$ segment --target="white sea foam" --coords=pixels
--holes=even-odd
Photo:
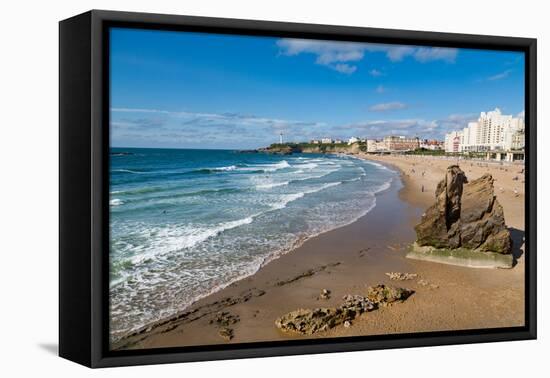
[[[381,171],[366,166],[369,176],[364,185],[355,183],[336,190],[328,190],[341,184],[359,180],[367,174],[359,164],[354,167],[337,159],[327,163],[325,157],[318,162],[303,158],[298,165],[296,157],[273,164],[254,164],[223,167],[227,170],[271,172],[290,167],[295,168],[273,174],[227,175],[228,180],[238,180],[238,187],[247,189],[227,197],[217,196],[208,200],[212,207],[221,206],[220,216],[201,215],[194,224],[188,219],[186,223],[157,225],[144,223],[130,223],[120,234],[116,247],[117,264],[132,264],[121,269],[121,276],[112,277],[111,284],[113,325],[111,336],[116,338],[153,321],[171,316],[187,307],[197,300],[223,288],[231,283],[255,273],[261,266],[298,246],[309,238],[353,222],[373,208],[376,201],[374,194],[391,186]],[[197,180],[217,180],[217,175],[202,175]],[[301,206],[296,212],[292,207],[281,211],[294,201]],[[258,192],[249,189],[268,189],[277,187],[281,190]],[[233,221],[222,221],[228,214],[236,214]],[[339,172],[322,180],[301,181],[323,177],[337,171]],[[156,197],[151,205],[161,203]],[[172,219],[169,212],[168,219],[183,222],[176,218]],[[327,189],[327,194],[315,195]],[[318,167],[307,168],[312,163]],[[135,233],[141,227],[142,233]]]
[[[109,205],[112,206],[119,206],[125,203],[120,199],[116,198],[109,200]]]
[[[326,176],[330,174],[338,171],[338,169],[332,169],[330,170],[324,171],[324,173],[318,175],[314,175],[298,178],[297,178],[292,181],[301,181],[313,179],[318,179]],[[303,170],[301,173],[305,173]],[[297,173],[299,172],[294,172]]]
[[[250,165],[242,167],[238,167],[237,170],[240,171],[257,171],[270,172],[274,172],[281,169],[288,168],[290,167],[290,165],[286,160],[282,160],[281,162],[270,164],[264,164]]]
[[[293,167],[295,167],[301,169],[308,169],[310,170],[318,167],[318,164],[314,163],[307,163],[303,164],[298,164]]]
[[[122,173],[145,174],[147,174],[147,172],[143,172],[127,169],[115,169],[111,171],[113,172]]]
[[[233,165],[229,166],[225,166],[214,168],[215,171],[232,171],[237,169],[237,166]]]
[[[277,202],[272,205],[272,209],[277,210],[285,208],[287,204],[296,200],[303,197],[305,193],[303,192],[298,192],[300,193],[288,194],[287,194],[281,197],[280,201]]]
[[[193,247],[200,243],[225,231],[253,222],[253,216],[249,216],[238,220],[221,223],[211,227],[187,225],[181,226],[179,225],[160,227],[147,228],[142,231],[142,236],[146,237],[151,242],[145,253],[139,253],[133,256],[131,260],[132,264],[138,264],[155,256],[162,255],[176,251]]]
[[[163,189],[156,187],[139,187],[137,188],[133,188],[125,190],[119,190],[111,191],[110,194],[112,195],[116,194],[127,195],[133,195],[142,194],[159,191]]]
[[[282,209],[286,207],[289,203],[301,198],[308,194],[315,193],[329,188],[335,186],[339,185],[343,182],[334,182],[330,183],[326,183],[316,188],[315,188],[301,192],[290,194],[283,195],[280,200],[272,205],[272,209]]]
[[[289,184],[289,181],[284,182],[268,183],[256,185],[256,189],[269,189],[282,186],[285,186]]]
[[[379,187],[375,190],[374,191],[375,194],[379,193],[386,190],[390,188],[392,180],[390,180],[384,183]]]
[[[265,167],[264,170],[270,172],[290,167],[290,165],[286,160],[282,160],[281,162],[273,164],[261,165],[258,167]]]

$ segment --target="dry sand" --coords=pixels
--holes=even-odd
[[[401,180],[396,178],[389,189],[377,195],[377,205],[372,211],[354,223],[307,240],[302,246],[263,267],[257,273],[195,303],[178,317],[155,323],[138,334],[130,336],[113,345],[113,349],[133,349],[297,339],[437,331],[520,326],[524,326],[524,259],[523,255],[524,201],[523,166],[492,164],[481,162],[464,161],[458,162],[469,179],[474,179],[489,171],[494,177],[497,197],[503,206],[507,224],[511,227],[517,265],[512,269],[476,269],[405,259],[408,244],[414,241],[413,225],[418,222],[423,211],[433,202],[435,188],[447,166],[457,161],[436,158],[401,156],[367,156],[401,169]],[[338,326],[328,331],[309,336],[284,333],[276,328],[274,322],[277,317],[299,308],[331,307],[338,305],[345,294],[365,294],[365,287],[380,283],[411,288],[416,292],[404,302],[367,313],[355,319],[350,327]],[[228,342],[218,335],[219,327],[211,320],[221,311],[226,311],[240,319],[230,326],[235,336]],[[406,281],[391,281],[384,273],[393,271],[418,274],[417,279]],[[322,289],[330,289],[331,297],[327,300],[318,298]]]

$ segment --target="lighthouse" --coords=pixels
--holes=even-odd
[[[279,136],[280,136],[279,143],[279,144],[283,144],[283,133],[281,132]]]

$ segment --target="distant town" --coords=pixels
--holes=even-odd
[[[308,142],[284,142],[282,133],[279,137],[279,143],[272,144],[267,150],[286,153],[302,151],[309,152],[336,152],[348,150],[379,154],[388,153],[426,153],[436,155],[459,155],[497,160],[515,161],[524,160],[525,140],[525,122],[523,116],[503,115],[499,108],[488,112],[481,112],[477,122],[469,122],[465,128],[447,133],[444,140],[428,139],[399,135],[390,135],[380,138],[365,138],[353,137],[346,139],[334,139],[326,137],[318,139],[313,139]]]

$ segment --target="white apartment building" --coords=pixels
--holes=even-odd
[[[497,107],[495,110],[488,112],[482,112],[477,122],[470,122],[467,127],[460,131],[454,131],[446,135],[445,140],[445,148],[446,152],[481,152],[499,150],[507,151],[525,148],[521,141],[521,136],[524,132],[525,125],[523,117],[514,117],[511,115],[503,115]],[[456,151],[455,140],[456,136],[459,138],[458,151]]]
[[[511,150],[521,150],[525,148],[525,130],[523,129],[524,130],[520,130],[513,135],[512,137],[511,146]]]
[[[333,142],[334,141],[330,138],[322,138],[321,141],[322,144],[332,144]]]

